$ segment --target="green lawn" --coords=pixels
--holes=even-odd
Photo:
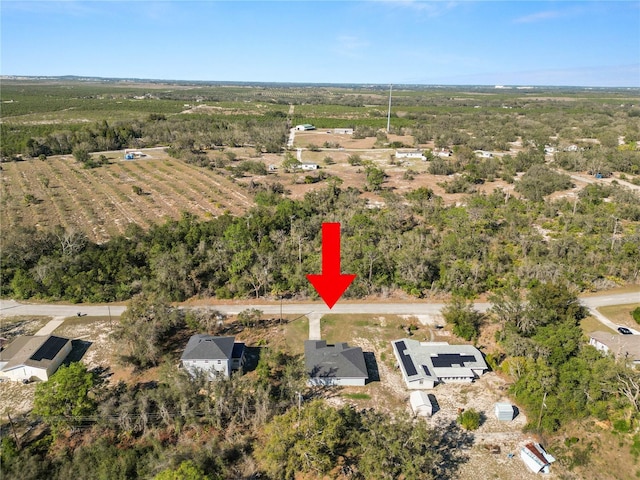
[[[632,304],[616,305],[601,307],[596,309],[614,323],[628,326],[632,328],[637,328],[638,324],[633,319],[630,313],[631,311],[640,306],[640,303],[634,303]]]

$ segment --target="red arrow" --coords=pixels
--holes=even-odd
[[[355,274],[340,274],[340,223],[322,223],[322,274],[310,274],[306,275],[307,278],[330,309],[331,309],[340,298],[356,276]]]

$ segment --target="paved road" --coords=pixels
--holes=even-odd
[[[207,307],[195,307],[199,308],[213,308],[227,314],[236,314],[247,308],[256,308],[268,315],[276,316],[281,314],[298,315],[306,315],[310,320],[310,339],[320,339],[320,318],[325,314],[390,314],[416,316],[422,324],[436,324],[442,322],[441,309],[446,305],[442,303],[412,302],[408,303],[362,303],[340,302],[330,309],[322,302],[271,304],[253,304],[248,302],[243,304],[217,304],[213,302]],[[88,306],[81,305],[37,304],[24,304],[11,300],[0,300],[0,316],[35,315],[59,317],[75,316],[78,312],[91,316],[120,316],[127,307],[120,305]],[[589,310],[592,315],[609,328],[614,330],[618,327],[595,309],[602,306],[628,304],[640,302],[640,292],[612,294],[605,293],[595,296],[583,297],[579,300]],[[490,307],[490,303],[476,303],[474,307],[480,311],[485,311]]]

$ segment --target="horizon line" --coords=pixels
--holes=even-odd
[[[246,85],[272,85],[276,84],[287,85],[314,86],[363,86],[386,87],[391,84],[402,87],[483,87],[494,88],[498,90],[546,88],[572,88],[640,90],[640,86],[616,86],[545,84],[512,84],[480,83],[476,84],[470,83],[413,83],[391,82],[314,82],[292,81],[263,81],[241,80],[201,80],[146,78],[142,77],[107,77],[88,75],[36,75],[2,74],[0,79],[5,80],[66,80],[93,81],[114,81],[140,83],[146,82],[151,83],[191,84]]]

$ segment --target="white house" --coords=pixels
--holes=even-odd
[[[296,131],[304,131],[315,130],[316,128],[316,127],[310,124],[300,124],[302,125],[297,125],[295,128]]]
[[[450,157],[453,155],[452,151],[448,149],[443,148],[435,151],[434,150],[434,154],[439,157]]]
[[[340,134],[345,135],[353,135],[354,131],[352,128],[336,128],[327,132],[328,133]]]
[[[316,164],[308,163],[303,163],[300,165],[300,169],[305,171],[309,171],[316,170],[320,167]]]
[[[412,150],[396,150],[395,155],[396,159],[403,159],[401,158],[410,159],[415,159],[426,160],[426,158],[423,154],[421,150],[417,149]]]
[[[445,342],[420,342],[407,338],[392,342],[393,350],[404,380],[409,389],[433,389],[437,383],[454,382],[471,382],[488,371],[488,367],[480,351],[471,345],[450,345]]]
[[[433,415],[433,405],[430,398],[428,394],[422,391],[413,391],[410,395],[410,403],[413,413],[417,416],[429,417]]]
[[[617,358],[624,358],[632,362],[637,365],[640,364],[640,335],[622,335],[597,331],[589,334],[589,344],[593,346],[600,351],[604,353],[611,353]]]
[[[318,385],[364,386],[368,380],[368,373],[362,349],[358,347],[349,347],[347,343],[338,343],[328,346],[326,340],[307,340],[304,345],[305,351],[305,362],[309,386]]]
[[[540,444],[533,442],[527,444],[521,448],[520,455],[523,461],[532,472],[537,473],[550,473],[550,464],[556,461],[552,455],[548,454]]]
[[[493,158],[493,153],[481,150],[477,150],[473,152],[481,158]]]
[[[218,376],[230,377],[232,371],[242,368],[245,358],[245,343],[234,342],[234,336],[219,337],[202,334],[198,334],[192,336],[189,340],[182,355],[181,360],[182,365],[188,373],[194,376],[200,371],[205,373],[212,379]]]
[[[58,368],[72,350],[72,343],[70,339],[51,335],[46,336],[23,336],[16,339],[0,352],[0,377],[16,381],[29,381],[35,379],[46,381]]]

